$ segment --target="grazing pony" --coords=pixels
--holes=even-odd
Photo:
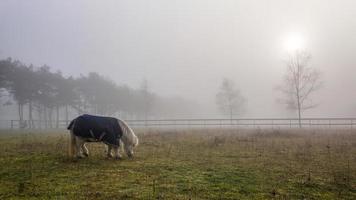
[[[89,152],[85,144],[87,142],[104,142],[107,146],[107,157],[113,157],[111,151],[114,150],[114,158],[119,159],[122,157],[119,152],[120,144],[124,144],[124,149],[129,158],[132,158],[134,153],[133,150],[138,144],[138,139],[131,128],[123,120],[111,117],[97,116],[84,114],[72,120],[67,128],[70,132],[70,138],[69,153],[71,157],[74,155],[78,158],[89,157]]]

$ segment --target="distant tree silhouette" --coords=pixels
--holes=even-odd
[[[8,85],[10,80],[8,78],[9,74],[11,71],[14,64],[11,58],[7,58],[9,59],[1,60],[0,61],[0,88],[8,88]]]
[[[65,78],[62,76],[60,76],[58,80],[58,93],[59,93],[57,101],[59,106],[64,106],[65,110],[65,120],[67,124],[69,120],[69,107],[74,107],[77,103],[79,100],[79,95],[75,92],[74,87],[75,89],[75,80],[73,77]]]
[[[216,103],[218,106],[220,111],[224,114],[228,114],[231,120],[233,117],[233,115],[242,113],[245,107],[246,99],[241,95],[240,91],[236,88],[234,83],[233,81],[226,78],[224,78],[220,87],[219,91],[216,96]]]
[[[143,79],[139,90],[139,96],[137,99],[139,100],[138,104],[139,112],[143,113],[145,121],[146,120],[150,114],[155,97],[155,95],[151,92],[150,91],[149,84],[147,79]]]
[[[310,53],[303,51],[296,51],[290,54],[286,63],[287,69],[285,76],[283,85],[277,88],[285,95],[285,99],[281,99],[282,103],[286,104],[288,109],[296,110],[298,114],[298,119],[299,127],[302,127],[301,119],[302,117],[302,111],[313,108],[317,106],[310,98],[311,94],[320,89],[322,85],[320,78],[320,72],[313,68],[308,66],[311,59]]]
[[[7,96],[8,90],[9,90],[9,86],[11,83],[11,81],[9,79],[9,74],[10,74],[13,67],[12,59],[10,58],[4,60],[0,60],[0,98],[6,96]],[[11,105],[12,103],[11,101],[7,101],[4,105]]]
[[[18,114],[21,126],[24,126],[24,105],[32,101],[35,91],[35,87],[32,81],[33,75],[33,70],[32,66],[27,67],[19,61],[8,59],[5,63],[6,66],[9,67],[6,74],[6,86],[5,86],[7,90],[17,103],[18,110]]]
[[[111,115],[120,110],[124,96],[120,93],[127,93],[124,87],[120,87],[110,80],[101,76],[98,73],[92,72],[86,76],[82,76],[77,79],[77,91],[80,96],[81,108],[87,112],[90,112],[102,115]]]

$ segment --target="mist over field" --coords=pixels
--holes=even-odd
[[[216,103],[216,97],[223,78],[231,79],[246,101],[244,111],[234,117],[296,117],[296,111],[288,109],[277,100],[284,96],[276,88],[283,83],[288,53],[285,47],[285,39],[296,33],[302,36],[305,48],[311,55],[310,66],[320,71],[323,87],[310,96],[318,106],[303,113],[305,117],[351,117],[356,115],[356,96],[353,90],[356,84],[356,60],[354,55],[356,51],[356,2],[352,0],[331,1],[315,0],[290,1],[282,0],[266,1],[248,0],[231,0],[227,1],[201,0],[192,1],[188,0],[174,1],[161,0],[149,1],[144,0],[132,1],[87,1],[33,0],[29,1],[13,0],[1,0],[0,5],[0,58],[5,59],[9,57],[19,60],[28,65],[32,64],[36,66],[49,65],[53,71],[61,70],[65,77],[86,75],[90,72],[96,72],[120,85],[127,85],[133,88],[140,88],[142,80],[147,80],[150,91],[165,98],[176,99],[181,98],[195,105],[189,113],[170,114],[175,117],[199,117],[203,118],[228,117],[228,115],[220,112]],[[15,118],[17,114],[9,111],[13,108],[8,106],[1,106],[2,118]]]
[[[0,199],[210,199],[214,200],[229,199],[356,199],[356,0],[113,0],[0,0]]]

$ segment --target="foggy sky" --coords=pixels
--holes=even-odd
[[[109,77],[117,83],[138,87],[143,79],[147,79],[152,91],[164,96],[180,96],[198,102],[206,108],[206,112],[201,113],[202,117],[210,117],[216,113],[215,96],[223,77],[233,79],[248,101],[246,117],[281,117],[294,116],[275,100],[282,95],[275,89],[282,81],[285,68],[283,60],[287,57],[282,41],[291,33],[298,32],[305,37],[307,50],[313,55],[311,65],[323,72],[324,88],[315,94],[315,102],[319,102],[320,106],[305,113],[305,117],[347,117],[356,115],[356,0],[301,0],[297,1],[281,0],[142,0],[79,1],[65,0],[0,0],[0,58],[14,57],[28,64],[40,65],[47,64],[53,68],[63,71],[65,75],[74,75],[85,74],[91,71],[95,71]]]

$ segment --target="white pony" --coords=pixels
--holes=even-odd
[[[78,158],[88,157],[89,153],[88,149],[85,144],[87,142],[102,142],[100,135],[100,139],[95,138],[81,137],[74,134],[76,126],[76,119],[74,119],[67,128],[70,130],[70,137],[69,154],[72,158],[74,155]],[[115,119],[118,123],[122,133],[119,143],[121,147],[123,143],[125,152],[129,158],[132,158],[134,154],[133,150],[138,144],[138,139],[131,128],[127,124],[127,123],[120,119]],[[106,143],[107,145],[107,152],[106,152],[108,157],[113,157],[112,150],[114,151],[114,158],[121,159],[122,157],[120,153],[120,148],[118,145],[114,145]],[[89,132],[93,135],[92,131]]]

